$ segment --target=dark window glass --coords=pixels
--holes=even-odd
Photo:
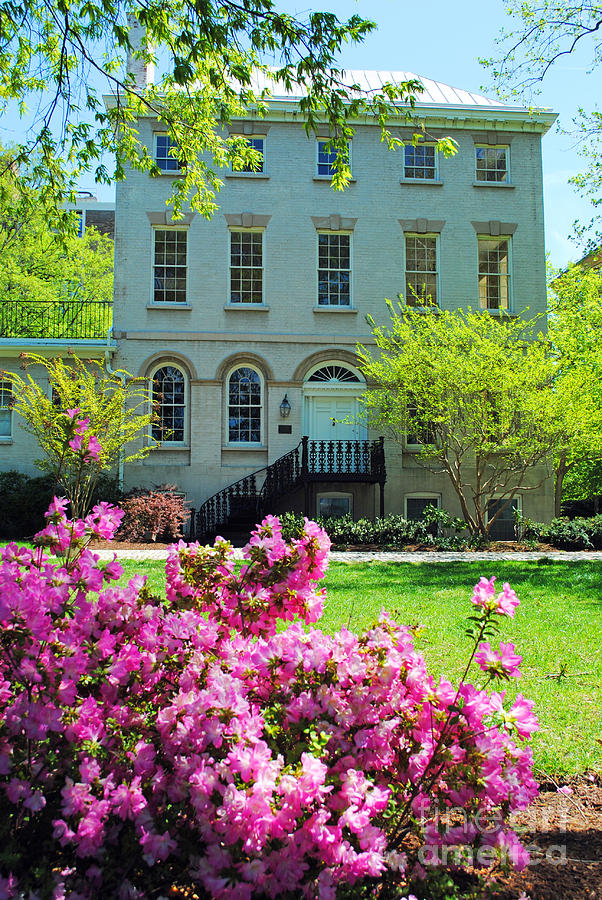
[[[183,373],[174,366],[164,366],[156,372],[153,378],[152,393],[153,407],[156,421],[152,424],[152,434],[155,440],[173,442],[183,442],[185,434],[185,381]]]

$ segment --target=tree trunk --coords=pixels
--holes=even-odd
[[[571,467],[566,461],[566,453],[562,453],[555,471],[554,502],[554,513],[555,517],[560,516],[561,512],[562,491],[564,478]]]

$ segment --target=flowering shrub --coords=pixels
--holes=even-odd
[[[285,543],[278,520],[269,516],[252,535],[241,570],[236,570],[230,545],[219,538],[213,548],[179,543],[168,552],[166,600],[151,597],[138,575],[125,586],[114,585],[122,571],[116,560],[104,564],[85,547],[91,536],[111,537],[121,521],[122,511],[101,503],[82,521],[65,518],[66,501],[54,500],[34,551],[11,544],[2,553],[0,572],[0,789],[0,898],[147,898],[167,895],[173,885],[192,887],[203,900],[250,900],[254,898],[333,898],[350,884],[367,891],[376,879],[397,898],[415,888],[429,866],[509,860],[522,867],[529,858],[505,820],[510,812],[524,808],[536,794],[529,753],[515,738],[528,738],[537,726],[530,702],[521,697],[506,705],[503,692],[484,690],[491,681],[517,676],[520,659],[511,645],[490,646],[496,620],[513,615],[519,600],[507,584],[498,592],[493,580],[482,579],[473,592],[474,657],[481,671],[482,687],[430,677],[409,631],[385,615],[361,636],[344,629],[331,637],[311,626],[320,618],[325,597],[318,584],[328,564],[329,538],[309,520],[298,538]]]
[[[183,536],[183,528],[190,516],[190,511],[186,509],[184,498],[178,495],[174,486],[166,485],[150,491],[136,490],[121,502],[121,507],[124,513],[124,519],[117,538],[121,540],[129,540],[134,542],[162,540],[166,542],[176,541]]]

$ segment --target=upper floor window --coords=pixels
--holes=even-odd
[[[435,180],[437,177],[437,151],[435,145],[429,144],[423,144],[413,145],[409,144],[404,147],[404,177],[408,179],[423,180]]]
[[[12,383],[7,380],[0,380],[0,439],[5,438],[10,438],[12,435],[12,402],[13,398],[12,387]]]
[[[508,310],[510,305],[510,239],[506,237],[497,238],[487,237],[478,237],[478,270],[479,292],[479,305],[481,309],[497,309]]]
[[[179,159],[177,156],[177,145],[168,134],[155,134],[155,162],[160,169],[165,172],[176,172],[180,171],[182,167]]]
[[[231,230],[230,235],[230,303],[251,304],[263,303],[263,231],[253,231]]]
[[[476,159],[476,180],[483,182],[509,182],[509,146],[505,145],[476,145],[475,149]]]
[[[229,443],[261,444],[261,420],[262,400],[261,379],[259,373],[249,366],[242,366],[233,371],[228,380],[228,437]]]
[[[318,176],[326,176],[332,178],[335,173],[336,167],[337,152],[336,149],[330,149],[330,142],[326,140],[319,140],[317,143],[317,172]],[[348,142],[346,154],[346,162],[350,165],[351,146]]]
[[[155,419],[152,425],[152,435],[157,441],[175,443],[184,443],[185,437],[186,381],[183,372],[174,365],[165,365],[158,369],[152,377],[152,400]]]
[[[405,299],[408,306],[424,306],[437,305],[438,299],[437,237],[433,235],[416,235],[406,234],[405,239],[405,278],[406,288]]]
[[[240,169],[234,170],[238,173],[263,173],[264,169],[264,154],[265,150],[264,137],[245,137],[246,141],[249,147],[261,156],[254,165],[247,163]]]
[[[188,235],[185,229],[154,229],[153,268],[153,303],[172,303],[185,304],[187,300],[187,239]]]
[[[351,235],[338,233],[327,232],[318,234],[318,306],[340,306],[349,307],[351,303]]]

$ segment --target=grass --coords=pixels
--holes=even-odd
[[[359,564],[333,562],[326,576],[327,603],[320,627],[331,633],[343,625],[358,631],[372,624],[383,607],[403,623],[422,626],[415,644],[422,651],[433,674],[458,678],[467,657],[468,639],[464,636],[465,620],[469,613],[471,588],[482,574],[510,582],[522,601],[514,620],[503,619],[501,640],[514,642],[523,659],[521,680],[507,687],[534,700],[542,728],[533,741],[536,768],[548,775],[570,775],[591,769],[602,772],[602,561],[561,562],[543,559],[524,562],[482,562],[418,563],[375,562]],[[121,560],[126,579],[141,571],[147,574],[151,591],[164,596],[165,584],[164,561]]]
[[[591,769],[602,772],[602,653],[600,643],[602,628],[602,562],[533,561],[525,562],[474,563],[466,562],[428,564],[374,562],[361,564],[332,563],[326,578],[327,604],[320,626],[330,633],[344,625],[358,631],[372,623],[383,608],[394,613],[398,621],[422,627],[415,644],[424,653],[431,672],[458,678],[467,658],[468,638],[464,637],[465,619],[469,613],[471,588],[482,574],[510,582],[522,600],[514,621],[503,618],[501,640],[514,642],[523,658],[523,677],[508,689],[533,699],[543,728],[533,741],[536,768],[548,775],[569,775]],[[164,562],[146,560],[143,570],[149,575],[149,586],[160,595],[164,590]],[[139,563],[123,560],[126,578],[141,570]]]

